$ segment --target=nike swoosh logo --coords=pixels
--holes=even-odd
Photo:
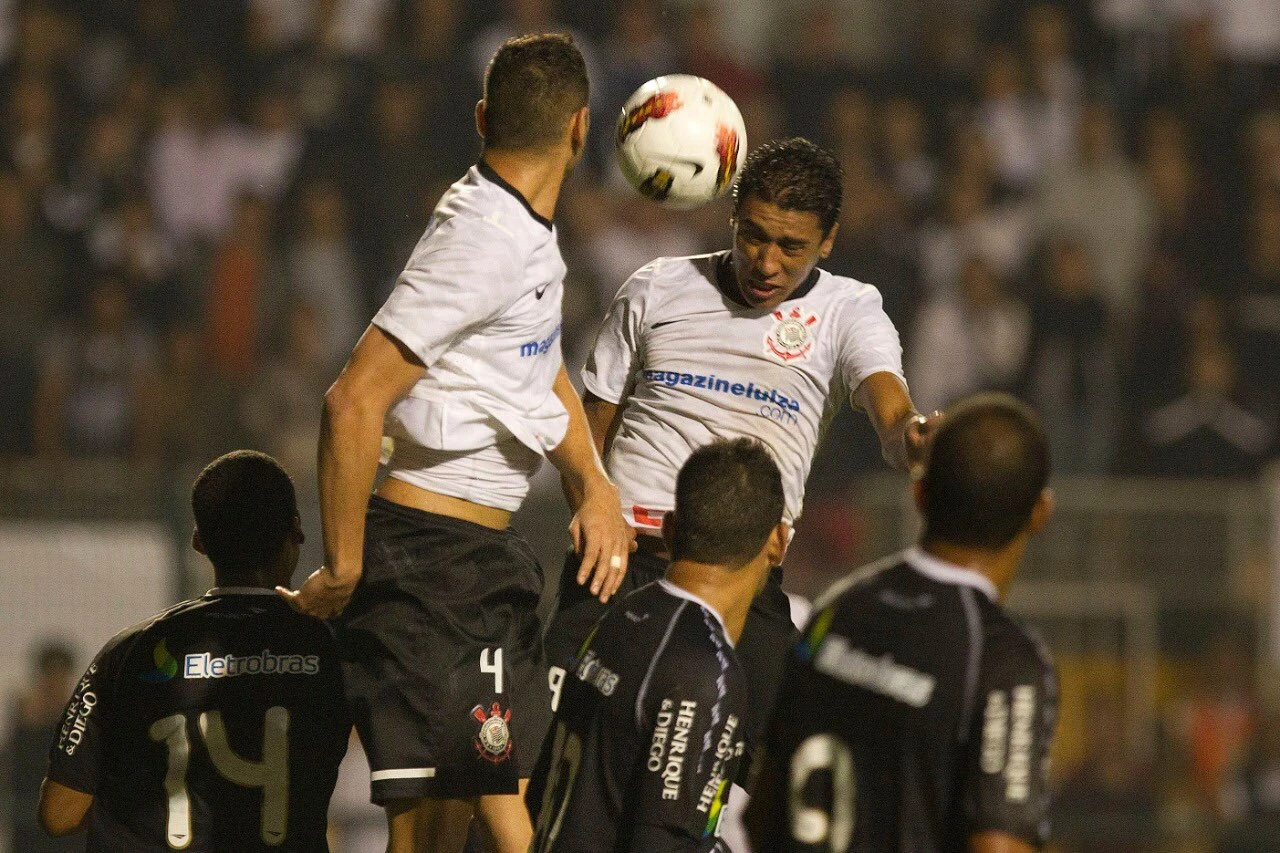
[[[549,284],[544,286],[540,289],[535,289],[535,295],[536,299],[540,300],[542,298],[549,286]]]
[[[689,166],[693,168],[693,175],[696,176],[704,169],[703,165],[699,162],[687,159],[673,158],[672,163]]]
[[[678,318],[674,319],[666,320],[655,323],[651,326],[651,330],[656,330],[662,327],[675,323],[680,322],[688,318]]]

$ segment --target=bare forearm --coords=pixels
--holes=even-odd
[[[906,390],[896,377],[888,373],[875,373],[865,379],[857,389],[856,398],[859,405],[865,409],[878,435],[885,460],[897,470],[907,472],[915,461],[913,448],[908,437],[908,427],[920,417]]]
[[[594,437],[581,401],[571,383],[566,371],[562,368],[555,382],[554,391],[565,407],[569,415],[569,425],[565,436],[560,443],[548,456],[559,472],[571,507],[576,510],[581,504],[587,492],[596,488],[609,485],[600,457],[598,443],[602,445],[603,440]]]
[[[318,477],[325,564],[339,579],[356,579],[361,573],[366,508],[376,474],[380,451],[384,412],[355,401],[344,401],[332,392],[326,399],[321,424],[318,459]]]

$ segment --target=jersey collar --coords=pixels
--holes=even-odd
[[[276,590],[259,587],[234,586],[218,586],[206,591],[205,598],[227,595],[250,595],[277,596]]]
[[[521,192],[500,176],[491,166],[482,159],[477,162],[476,167],[482,177],[506,191],[519,201],[533,219],[550,231],[553,227],[553,222],[535,211]]]
[[[717,287],[727,299],[744,308],[756,308],[745,301],[742,296],[733,271],[731,250],[723,250],[716,259],[714,275]],[[803,298],[809,294],[816,285],[821,272],[816,265],[807,277],[783,303]]]
[[[657,583],[671,595],[693,602],[712,614],[721,628],[723,636],[730,646],[734,646],[733,640],[729,636],[720,613],[714,608],[698,596],[664,578],[660,578]]]
[[[994,583],[986,576],[972,569],[951,563],[928,553],[918,546],[913,546],[904,553],[905,560],[913,569],[929,578],[943,583],[972,586],[982,592],[993,602],[998,601],[998,592]]]

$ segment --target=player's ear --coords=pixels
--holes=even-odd
[[[483,141],[486,137],[486,128],[485,101],[482,99],[476,102],[475,111],[475,124],[477,132]]]
[[[821,241],[819,254],[821,259],[826,259],[830,254],[834,246],[834,241],[839,228],[839,222],[835,222]]]
[[[662,538],[668,554],[674,554],[674,535],[675,523],[673,511],[668,511],[664,513],[661,528]]]
[[[306,541],[305,533],[302,527],[301,521],[299,516],[295,515],[293,521],[293,529],[291,534],[296,544],[301,545]]]
[[[572,153],[575,157],[585,148],[590,126],[590,114],[589,107],[584,106],[572,115],[569,122],[569,140]]]
[[[774,527],[766,541],[765,549],[769,567],[779,566],[783,563],[790,537],[790,527],[785,522],[781,522]]]
[[[1040,532],[1052,517],[1056,509],[1056,497],[1053,489],[1047,487],[1042,490],[1033,507],[1028,523],[1028,529],[1030,533],[1035,534]]]
[[[198,528],[192,532],[191,546],[196,552],[207,556],[207,551],[202,541]]]

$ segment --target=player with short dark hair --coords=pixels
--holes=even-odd
[[[594,628],[566,681],[526,799],[537,826],[532,853],[612,851],[719,851],[719,822],[725,800],[743,754],[748,685],[733,648],[743,630],[751,602],[785,548],[784,493],[779,469],[761,444],[746,438],[716,442],[694,451],[677,475],[674,510],[666,515],[663,529],[673,558],[665,576],[622,599]]]
[[[562,138],[566,118],[575,115],[589,100],[589,84],[584,58],[565,34],[514,39],[506,44],[493,57],[484,79],[485,129],[485,146],[490,149],[532,149],[553,146]]]
[[[807,851],[899,851],[903,853],[1024,853],[1042,845],[1046,839],[1048,753],[1056,722],[1057,688],[1053,666],[1039,640],[1000,607],[1031,537],[1045,525],[1053,511],[1047,442],[1036,415],[1024,405],[1004,395],[981,395],[955,406],[938,429],[914,494],[925,524],[919,546],[851,574],[821,598],[792,658],[782,688],[788,700],[776,708],[763,749],[763,767],[747,811],[747,824],[755,849],[780,853]]]
[[[589,123],[587,76],[579,50],[566,34],[540,34],[506,40],[490,63],[475,120],[484,144],[480,162],[445,193],[392,291],[326,396],[318,456],[325,562],[297,592],[281,591],[304,613],[336,621],[345,653],[348,699],[371,766],[371,797],[387,809],[391,850],[460,850],[474,813],[502,852],[526,851],[533,831],[520,796],[550,717],[550,697],[537,608],[543,585],[542,571],[528,544],[508,526],[544,457],[556,465],[575,514],[570,529],[597,596],[607,601],[624,574],[633,535],[619,512],[618,493],[603,470],[578,397],[562,364],[560,340],[565,269],[552,219],[564,178],[584,153]],[[385,478],[371,497],[384,434],[394,440]]]
[[[39,807],[40,822],[53,835],[72,833],[88,822],[88,851],[327,850],[327,810],[351,726],[345,707],[339,649],[325,624],[295,613],[273,590],[292,576],[303,539],[292,482],[275,460],[258,452],[238,451],[216,459],[196,478],[191,500],[196,523],[192,546],[211,560],[217,585],[200,599],[184,602],[117,635],[102,649],[75,688],[54,745]]]
[[[879,435],[883,456],[902,471],[916,462],[933,421],[916,412],[903,377],[900,340],[875,287],[826,272],[817,266],[831,251],[838,227],[843,189],[841,167],[833,155],[804,138],[768,142],[750,151],[734,188],[732,249],[701,256],[658,259],[634,273],[619,291],[604,320],[583,375],[587,416],[610,475],[619,486],[624,514],[636,530],[638,547],[622,589],[631,590],[662,576],[669,554],[658,533],[663,514],[671,508],[676,473],[695,448],[718,438],[754,436],[768,448],[781,469],[787,497],[783,519],[790,527],[801,513],[806,478],[824,429],[846,399],[866,410]],[[795,631],[778,567],[753,607],[739,652],[752,690],[750,733],[758,734],[773,700]],[[590,572],[571,555],[561,579],[557,612],[546,638],[553,682],[560,679],[603,607],[580,588]]]

